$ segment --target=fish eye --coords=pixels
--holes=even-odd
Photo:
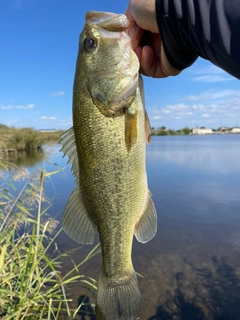
[[[95,49],[97,45],[97,40],[95,38],[87,37],[83,42],[84,47],[88,50],[91,51],[95,50]]]

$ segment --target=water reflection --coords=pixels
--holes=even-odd
[[[211,265],[201,267],[195,266],[189,261],[185,259],[186,268],[189,269],[185,272],[178,272],[170,276],[174,283],[172,287],[165,288],[164,292],[164,296],[159,296],[155,313],[149,320],[193,320],[197,319],[202,320],[227,320],[240,318],[240,308],[238,304],[240,293],[240,281],[239,276],[234,268],[227,263],[226,259],[213,256],[211,258]]]
[[[94,315],[94,310],[91,306],[89,297],[85,295],[81,295],[78,300],[78,306],[80,306],[81,307],[79,313],[78,311],[78,316],[79,314],[81,320],[86,320],[90,318],[92,320],[96,320],[95,313]]]
[[[240,171],[240,161],[238,160],[240,157],[240,135],[214,135],[212,136],[188,136],[184,138],[182,136],[164,137],[152,137],[151,143],[147,149],[147,158],[150,162],[155,161],[159,163],[164,162],[170,164],[172,163],[177,165],[186,167],[189,170],[205,171],[213,173],[227,174],[227,175]]]
[[[143,245],[134,240],[133,249],[133,263],[135,268],[144,278],[139,277],[140,289],[143,297],[142,301],[141,320],[240,320],[240,306],[238,302],[240,295],[240,192],[240,135],[221,135],[223,136],[154,137],[147,149],[147,166],[149,186],[152,193],[158,214],[158,232],[155,238],[148,243]],[[51,212],[54,218],[58,212],[60,220],[65,203],[74,187],[74,179],[66,163],[67,159],[63,159],[58,146],[49,159],[66,169],[65,172],[52,176],[52,183],[45,186],[47,195],[54,198]],[[87,269],[82,270],[83,274],[97,279],[99,273],[101,260],[100,255],[93,259]],[[83,299],[80,284],[76,284],[71,290],[74,307],[78,306]],[[58,244],[61,251],[78,245],[63,234]],[[87,309],[75,319],[88,319],[86,313],[92,311]],[[69,261],[64,261],[63,271],[70,270]],[[76,264],[82,260],[81,254],[73,257]],[[83,246],[84,253],[91,250],[92,246]],[[95,296],[88,298],[91,303],[95,303]],[[55,195],[51,190],[53,184],[55,188]]]
[[[43,160],[46,156],[44,150],[40,149],[34,149],[36,150],[26,151],[19,151],[17,152],[17,156],[13,158],[11,158],[8,160],[18,166],[22,167],[26,167],[30,168],[34,167],[38,164],[42,163]]]

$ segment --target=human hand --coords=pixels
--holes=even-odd
[[[173,76],[179,74],[181,71],[173,67],[169,62],[166,57],[162,43],[156,19],[155,0],[130,0],[128,7],[126,11],[126,15],[130,23],[129,32],[133,49],[137,55],[139,59],[140,65],[140,71],[142,74],[156,78],[161,78],[169,76]]]

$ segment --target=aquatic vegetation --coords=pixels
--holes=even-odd
[[[59,130],[51,132],[41,132],[36,130],[32,128],[20,128],[1,126],[0,124],[0,134],[1,136],[0,149],[9,149],[24,150],[29,151],[37,148],[41,148],[43,144],[50,142],[56,142],[59,140],[60,136],[63,131]]]
[[[2,181],[0,188],[0,319],[8,320],[33,319],[59,319],[62,312],[67,315],[68,319],[74,319],[76,315],[84,304],[80,304],[75,311],[70,308],[70,300],[67,295],[66,288],[75,282],[82,282],[91,290],[96,292],[96,284],[95,280],[87,277],[82,274],[80,270],[81,265],[98,253],[98,246],[94,247],[84,260],[77,265],[73,262],[73,269],[65,275],[61,269],[62,260],[65,258],[71,259],[66,252],[63,253],[59,252],[56,240],[62,230],[58,226],[58,222],[47,214],[48,209],[51,204],[44,194],[44,181],[53,174],[57,173],[59,169],[52,172],[47,172],[43,169],[40,173],[40,176],[35,174],[30,176],[25,169],[19,169],[18,175],[11,175],[11,180],[7,171],[0,170],[0,181]],[[19,192],[16,186],[19,179],[24,179],[24,185]]]

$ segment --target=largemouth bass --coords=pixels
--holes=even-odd
[[[156,211],[148,188],[145,164],[146,143],[150,134],[150,126],[144,106],[142,82],[139,72],[139,61],[131,47],[130,38],[128,34],[128,21],[125,15],[99,12],[89,12],[86,16],[86,23],[80,36],[79,51],[77,61],[73,92],[73,127],[63,134],[61,142],[63,146],[62,150],[69,158],[72,163],[72,170],[76,178],[76,187],[67,202],[63,216],[63,228],[70,237],[81,244],[93,244],[97,231],[99,234],[102,253],[102,263],[98,285],[96,308],[96,316],[97,320],[135,319],[139,316],[141,297],[138,286],[136,274],[133,267],[131,258],[133,235],[142,243],[149,241],[156,233]]]

